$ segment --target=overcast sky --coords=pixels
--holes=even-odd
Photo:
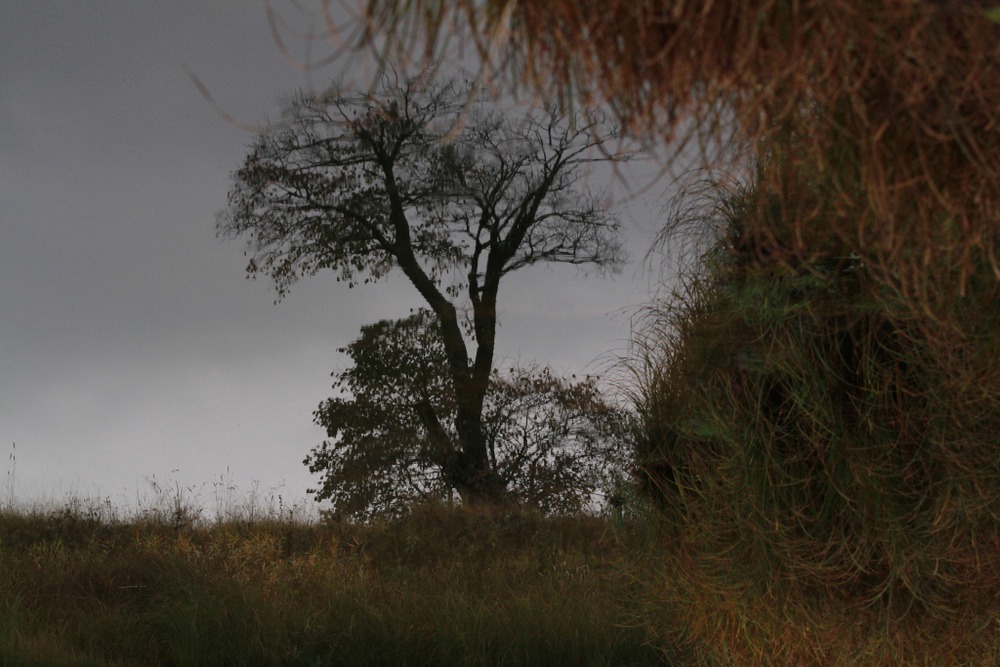
[[[250,132],[226,122],[186,75],[185,63],[199,76],[219,106],[246,125],[279,115],[281,98],[301,87],[322,86],[347,71],[365,76],[359,55],[307,76],[283,58],[272,37],[263,5],[240,0],[104,1],[0,0],[0,451],[6,464],[1,499],[57,501],[71,495],[123,501],[146,492],[151,478],[198,490],[211,505],[214,483],[224,478],[246,492],[254,485],[300,502],[314,481],[300,461],[325,435],[312,422],[312,411],[330,392],[330,372],[345,361],[335,350],[356,337],[362,324],[403,315],[417,303],[415,290],[399,276],[377,286],[347,291],[326,275],[301,282],[276,306],[271,284],[245,280],[243,244],[215,238],[214,213],[224,206],[230,178],[252,139]],[[498,350],[503,356],[544,360],[567,372],[593,372],[608,355],[624,352],[629,313],[648,298],[648,279],[632,262],[616,280],[586,278],[570,267],[535,268],[502,287]],[[654,213],[662,202],[639,200],[622,211],[634,260],[642,257],[655,231]],[[292,19],[293,7],[276,0],[275,9]],[[302,41],[288,37],[289,49],[302,52]]]

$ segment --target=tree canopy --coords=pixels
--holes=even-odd
[[[361,337],[340,350],[351,358],[353,365],[334,374],[338,395],[322,403],[315,414],[316,423],[326,429],[330,439],[317,446],[304,463],[323,477],[315,497],[332,502],[334,515],[359,519],[403,513],[414,500],[444,500],[456,489],[445,473],[449,454],[456,446],[454,391],[447,372],[447,358],[434,315],[425,308],[402,320],[387,320],[363,327]],[[599,508],[617,476],[624,475],[631,457],[629,415],[604,398],[594,377],[563,379],[545,367],[513,367],[492,373],[484,404],[483,423],[490,469],[502,480],[512,500],[553,514]]]
[[[454,425],[457,445],[447,454],[446,474],[466,501],[503,496],[505,483],[491,467],[481,415],[494,363],[499,288],[504,275],[538,263],[567,263],[605,271],[619,269],[625,259],[617,220],[600,194],[584,189],[586,171],[592,163],[627,159],[626,155],[611,152],[607,142],[614,135],[594,113],[563,114],[557,107],[502,112],[478,95],[471,84],[385,75],[374,94],[347,92],[335,87],[320,95],[299,95],[289,103],[282,119],[260,134],[234,178],[227,208],[220,214],[217,227],[221,236],[246,238],[249,256],[248,273],[270,276],[282,296],[297,279],[330,269],[350,287],[382,278],[395,268],[408,278],[435,317],[446,357],[449,381],[455,397]]]

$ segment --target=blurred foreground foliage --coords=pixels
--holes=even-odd
[[[440,0],[368,0],[365,38],[380,45],[389,62],[446,56],[456,40],[467,40],[483,59],[481,77],[494,85],[507,84],[549,101],[555,93],[568,106],[604,105],[635,135],[663,140],[677,155],[699,153],[705,163],[726,169],[785,145],[793,150],[785,159],[758,161],[763,188],[796,212],[776,228],[767,217],[747,217],[748,231],[779,243],[790,259],[819,258],[835,246],[848,246],[861,256],[874,279],[899,292],[910,313],[962,326],[950,304],[955,296],[964,296],[979,270],[1000,278],[1000,119],[1000,25],[989,19],[995,1],[937,2],[933,0],[729,0],[710,2],[608,0],[600,3]],[[787,178],[798,171],[821,177],[822,192],[814,208],[798,203]]]
[[[650,493],[662,506],[665,522],[660,574],[649,599],[649,624],[669,642],[684,641],[701,664],[997,664],[1000,569],[1000,107],[1000,38],[993,2],[933,2],[929,0],[730,0],[718,2],[438,2],[369,0],[369,23],[389,35],[385,50],[395,56],[437,55],[457,33],[477,47],[490,74],[502,66],[515,83],[546,97],[555,86],[565,100],[604,101],[631,131],[698,154],[715,175],[704,201],[680,201],[666,227],[665,242],[708,238],[708,248],[676,293],[651,306],[640,342],[638,407],[646,424],[640,448]]]

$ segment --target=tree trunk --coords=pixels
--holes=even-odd
[[[466,422],[465,437],[461,435],[458,449],[452,443],[429,402],[423,401],[413,406],[419,417],[437,454],[438,463],[441,467],[449,486],[449,497],[452,489],[457,490],[463,501],[470,505],[501,502],[505,493],[505,485],[493,468],[490,462],[480,422],[478,424]],[[483,444],[479,446],[470,445],[477,431]]]
[[[469,359],[453,304],[443,299],[438,303],[432,303],[440,324],[443,343],[449,359],[449,368],[457,404],[455,425],[459,446],[446,465],[444,471],[446,479],[459,493],[463,501],[471,505],[500,504],[506,495],[506,484],[492,467],[482,423],[482,409],[488,386],[490,368],[492,364],[492,337],[485,341],[487,348],[484,355],[484,341],[480,341],[474,368],[470,368]],[[480,367],[487,365],[485,375]]]
[[[445,472],[450,482],[458,491],[464,502],[470,505],[497,505],[502,503],[506,496],[506,483],[492,467],[489,459],[485,436],[482,429],[481,410],[469,409],[460,402],[456,422],[460,448],[456,453]]]

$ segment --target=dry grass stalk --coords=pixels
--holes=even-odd
[[[985,16],[986,2],[931,2],[927,0],[844,0],[675,2],[635,2],[631,0],[557,0],[545,2],[411,0],[403,3],[370,0],[367,7],[368,35],[393,35],[386,48],[388,59],[440,56],[461,33],[487,62],[484,73],[506,67],[513,80],[550,99],[554,89],[567,104],[607,103],[635,133],[716,146],[735,139],[758,164],[773,165],[761,151],[784,145],[791,153],[764,176],[770,187],[787,201],[801,184],[787,183],[788,174],[803,165],[807,174],[839,173],[841,178],[825,183],[823,211],[798,211],[785,249],[791,261],[816,253],[828,235],[862,256],[884,283],[901,292],[916,311],[954,326],[946,304],[967,292],[969,282],[982,272],[1000,279],[1000,59],[1000,27]]]
[[[368,0],[371,34],[423,33],[420,54],[396,40],[385,51],[389,57],[438,56],[456,25],[487,62],[484,73],[501,69],[542,97],[556,93],[568,105],[605,103],[633,133],[700,148],[706,165],[730,159],[730,173],[750,174],[742,185],[722,184],[704,211],[683,203],[665,233],[693,224],[723,235],[677,303],[654,306],[650,375],[642,390],[648,468],[670,515],[674,541],[663,549],[664,575],[649,599],[677,615],[664,632],[689,639],[694,656],[730,664],[936,664],[996,662],[995,601],[1000,590],[1000,480],[995,449],[1000,410],[1000,47],[1000,26],[985,12],[993,3],[890,0],[568,1]]]

